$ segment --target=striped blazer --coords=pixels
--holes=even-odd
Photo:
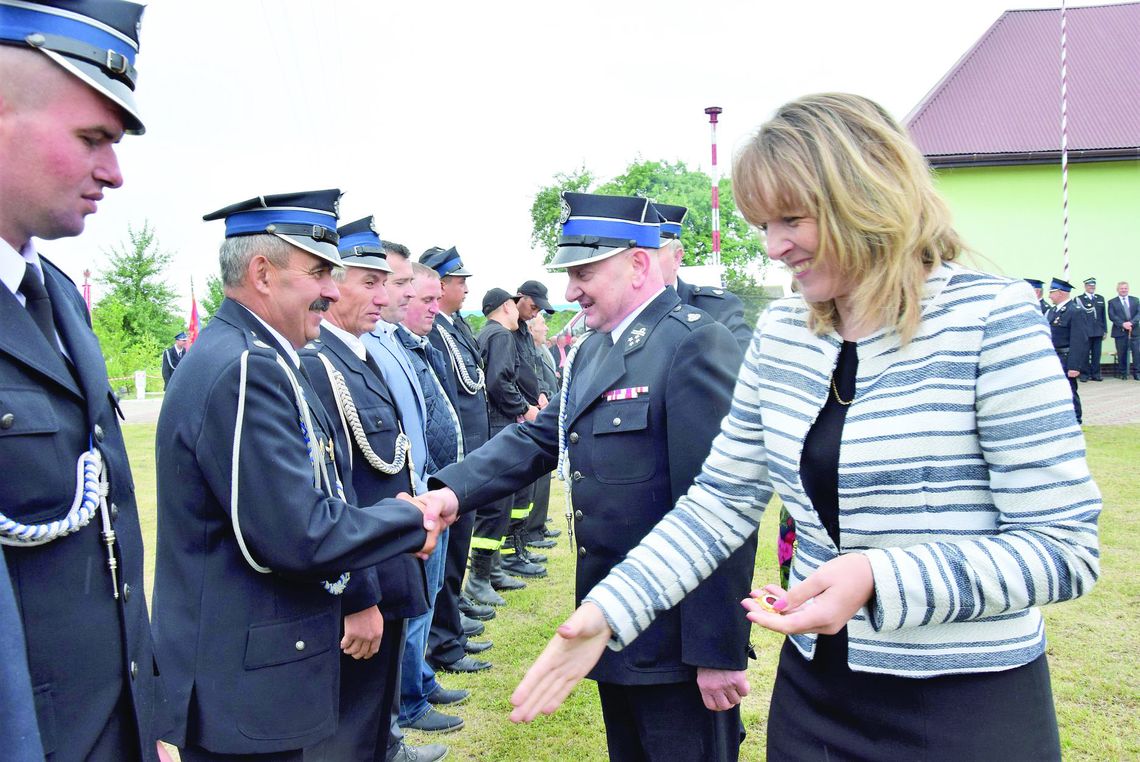
[[[859,340],[856,391],[842,433],[838,479],[842,549],[867,555],[876,581],[873,598],[848,624],[850,668],[913,677],[1007,669],[1030,662],[1044,651],[1045,641],[1040,605],[1076,598],[1091,589],[1099,573],[1097,523],[1102,500],[1087,468],[1083,436],[1074,416],[1070,391],[1028,284],[943,263],[928,277],[919,332],[904,346],[893,329]],[[659,611],[675,605],[753,532],[774,490],[797,522],[797,547],[791,571],[792,586],[838,554],[806,494],[798,472],[805,436],[825,403],[841,345],[839,334],[815,335],[807,326],[807,306],[799,296],[776,301],[760,318],[738,380],[731,409],[696,482],[653,532],[585,598],[601,607],[615,636],[609,647],[621,648],[639,635]],[[815,635],[792,635],[795,646],[808,660],[814,655]]]

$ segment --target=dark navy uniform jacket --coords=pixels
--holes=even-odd
[[[477,381],[483,366],[479,345],[467,326],[456,318],[450,320],[438,314],[435,319],[433,329],[427,338],[451,363],[461,363],[472,381]],[[453,376],[457,383],[457,410],[463,429],[465,455],[472,452],[486,442],[489,437],[488,407],[485,387],[470,395],[458,380],[460,375],[453,366]],[[447,343],[441,336],[447,332],[459,354],[458,358],[453,357]]]
[[[123,695],[133,706],[143,758],[154,759],[157,730],[153,724],[157,679],[143,585],[143,549],[133,484],[106,367],[84,303],[72,280],[41,256],[46,288],[53,304],[54,323],[74,367],[74,375],[10,290],[0,289],[0,511],[21,523],[46,523],[66,516],[75,497],[77,458],[94,443],[102,453],[111,486],[107,501],[113,521],[119,597],[116,601],[98,513],[84,529],[41,546],[3,549],[23,625],[43,751],[78,759],[88,758]],[[4,632],[3,637],[19,637],[18,633]]]
[[[1092,317],[1078,304],[1071,300],[1048,310],[1045,315],[1051,331],[1052,342],[1061,357],[1065,371],[1072,370],[1088,371],[1090,351],[1089,338],[1097,328],[1093,323]]]
[[[340,664],[341,598],[328,593],[319,583],[421,548],[425,540],[421,512],[409,503],[392,499],[360,509],[314,485],[313,467],[304,436],[314,437],[322,460],[331,461],[329,435],[336,430],[316,394],[269,331],[243,306],[226,298],[174,376],[159,419],[156,444],[158,483],[158,547],[154,594],[154,633],[167,687],[173,731],[165,738],[177,745],[194,744],[217,753],[260,753],[305,748],[332,734],[337,724]],[[237,517],[231,515],[231,476],[243,351],[249,353],[240,446]],[[276,362],[279,355],[299,380],[314,429],[303,433],[289,373]],[[233,526],[239,521],[246,546],[254,561],[272,572],[255,572],[240,550]]]
[[[695,478],[729,407],[739,351],[728,330],[701,311],[681,305],[675,292],[668,288],[649,303],[622,336],[620,344],[597,356],[605,337],[591,333],[573,363],[566,416],[567,439],[575,515],[576,589],[579,602],[666,514]],[[662,615],[633,644],[619,652],[607,650],[589,676],[600,681],[630,685],[684,682],[695,678],[695,667],[740,670],[745,668],[750,623],[738,614],[739,602],[751,588],[756,543],[755,535],[714,574],[674,609]],[[433,479],[454,489],[463,511],[508,494],[551,470],[557,462],[559,403],[557,398],[531,423],[512,425],[460,463],[443,470]]]
[[[1106,301],[1104,296],[1095,293],[1091,295],[1084,293],[1075,297],[1082,307],[1088,314],[1090,322],[1090,334],[1092,338],[1102,337],[1108,333],[1108,324],[1106,312]]]
[[[371,467],[341,421],[328,372],[318,353],[324,356],[343,377],[359,416],[362,429],[372,450],[384,461],[391,463],[395,457],[395,442],[400,430],[398,409],[382,377],[331,331],[322,328],[320,337],[301,351],[300,356],[319,399],[334,421],[340,463],[346,491],[351,490],[358,502],[368,505],[410,490],[411,484],[406,468],[392,476]],[[425,613],[429,610],[423,561],[411,554],[404,554],[353,575],[342,602],[344,613],[354,613],[378,604],[385,619],[408,619]]]
[[[173,374],[177,366],[185,356],[186,350],[180,355],[175,346],[165,348],[162,356],[161,369],[164,385],[168,385]]]
[[[691,285],[682,281],[678,278],[676,286],[677,294],[683,303],[703,310],[715,320],[728,328],[740,347],[740,360],[736,363],[739,365],[751,341],[753,332],[744,319],[744,306],[739,297],[723,288]]]

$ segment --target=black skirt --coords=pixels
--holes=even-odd
[[[1028,664],[1010,670],[919,678],[852,671],[847,665],[847,634],[845,630],[834,636],[820,636],[813,661],[805,660],[788,639],[783,647],[774,688],[767,727],[767,760],[954,760],[998,760],[1002,762],[1060,760],[1060,744],[1045,654]]]

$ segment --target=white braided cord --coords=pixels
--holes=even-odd
[[[572,364],[579,350],[593,331],[588,331],[573,343],[566,356],[563,368],[563,378],[560,393],[560,399],[558,425],[558,456],[556,473],[559,479],[565,483],[566,499],[566,510],[565,517],[567,521],[568,539],[573,545],[573,527],[572,482],[568,475],[569,459],[566,442],[566,419],[570,388],[572,377]]]
[[[439,332],[447,348],[449,357],[455,370],[461,388],[467,395],[475,395],[485,388],[485,374],[481,368],[477,369],[478,380],[472,379],[469,373],[459,348],[453,337],[445,330],[438,328]]]
[[[411,447],[410,440],[402,430],[398,435],[395,442],[394,460],[390,463],[383,460],[372,448],[363,429],[355,403],[342,373],[336,370],[328,359],[322,355],[318,354],[324,366],[332,388],[342,420],[346,430],[363,454],[365,459],[373,469],[388,475],[395,475],[404,469],[408,452]]]
[[[231,465],[231,521],[240,550],[248,565],[258,573],[267,574],[271,572],[270,568],[259,564],[254,560],[247,547],[241,530],[238,507],[239,499],[240,445],[244,418],[249,353],[247,349],[242,353],[240,361],[239,390]],[[286,362],[279,355],[275,358],[285,372],[293,389],[296,404],[303,428],[310,461],[314,467],[314,487],[326,494],[334,494],[344,501],[345,496],[338,475],[334,484],[324,466],[323,454],[314,442],[312,420],[299,383]],[[322,581],[322,586],[332,595],[343,594],[350,578],[350,572],[343,572],[336,582]]]
[[[94,447],[78,456],[76,467],[76,491],[71,508],[63,518],[44,524],[23,524],[0,513],[0,545],[23,547],[43,545],[80,530],[90,522],[101,507],[106,513],[106,499],[109,489],[101,453]]]

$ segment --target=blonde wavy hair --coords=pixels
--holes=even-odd
[[[938,263],[955,260],[964,247],[952,226],[948,207],[935,189],[925,160],[902,127],[879,105],[861,96],[838,93],[810,95],[784,105],[735,156],[732,185],[738,209],[755,226],[783,216],[815,217],[821,237],[816,258],[833,264],[852,284],[853,323],[897,329],[903,342],[910,341],[919,327],[925,278]],[[834,301],[810,303],[809,326],[818,334],[838,328],[839,317]]]

